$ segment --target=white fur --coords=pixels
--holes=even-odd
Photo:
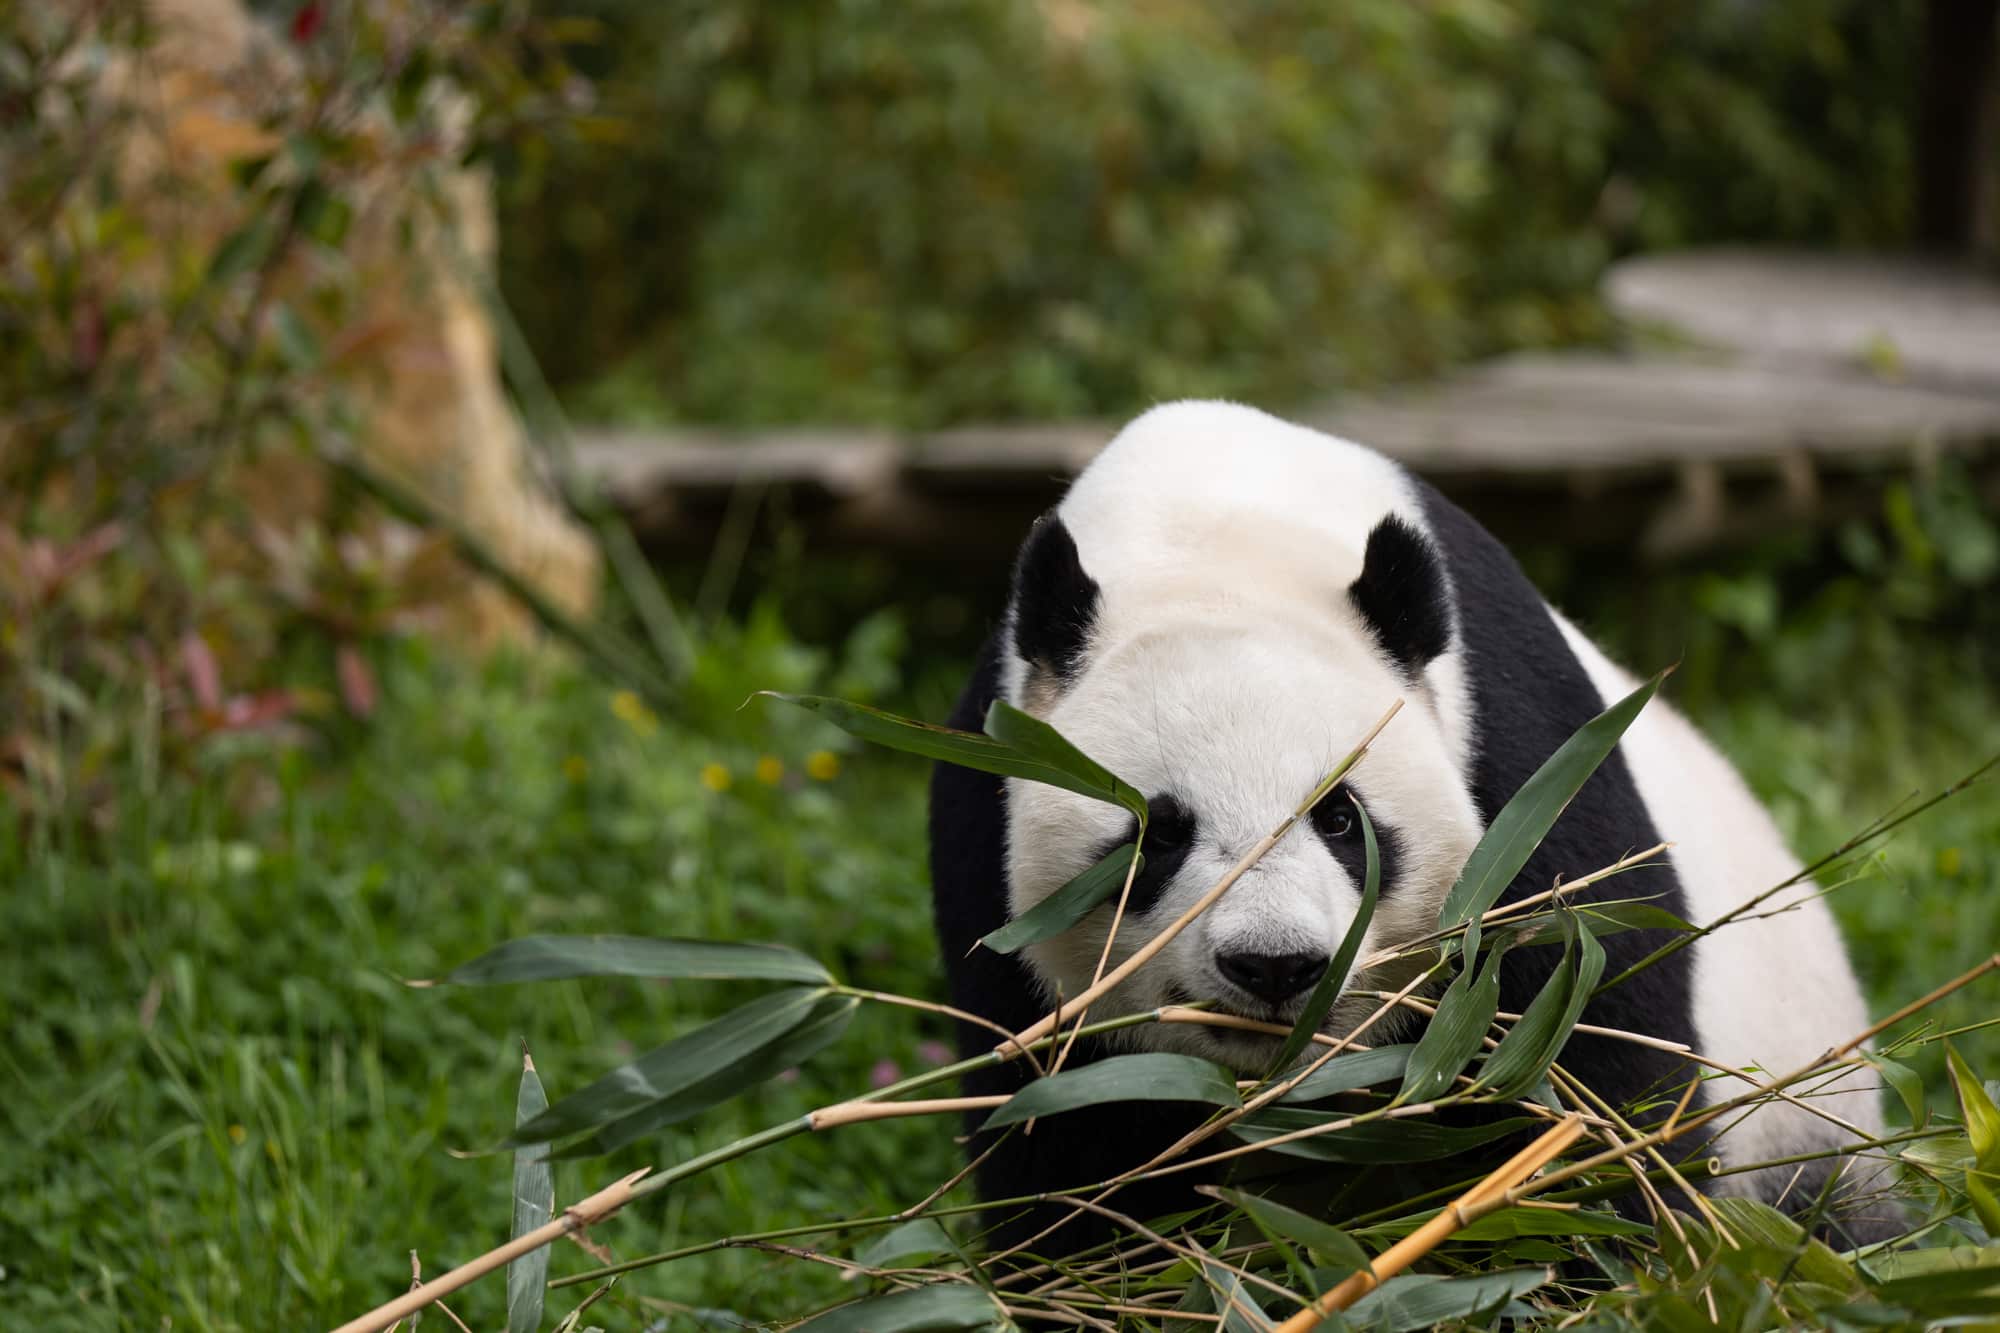
[[[1147,794],[1176,790],[1194,799],[1204,821],[1200,840],[1173,886],[1144,920],[1121,926],[1114,964],[1182,912],[1297,805],[1400,695],[1406,707],[1350,781],[1365,807],[1411,832],[1397,894],[1371,923],[1368,948],[1423,932],[1481,830],[1460,772],[1470,755],[1465,691],[1455,652],[1435,662],[1418,692],[1394,671],[1350,606],[1346,588],[1360,572],[1367,533],[1392,510],[1416,521],[1417,503],[1405,474],[1373,452],[1232,404],[1184,403],[1155,409],[1130,424],[1081,475],[1058,510],[1101,594],[1082,680],[1051,699],[1039,696],[1026,663],[1010,656],[1003,668],[1003,690]],[[1163,1004],[1176,986],[1197,999],[1228,992],[1212,961],[1221,952],[1333,952],[1358,909],[1359,890],[1309,828],[1296,829],[1164,953],[1111,996],[1099,1012],[1114,1013]],[[1009,781],[1009,881],[1016,915],[1086,868],[1094,851],[1126,827],[1118,809],[1041,784]],[[1030,949],[1028,958],[1050,995],[1075,995],[1092,981],[1111,915],[1103,908],[1075,930]],[[1187,1027],[1150,1030],[1146,1039],[1247,1065],[1268,1056],[1268,1045]]]
[[[1808,880],[1773,897],[1694,945],[1694,1020],[1698,1052],[1733,1068],[1781,1076],[1810,1064],[1830,1047],[1867,1027],[1868,1013],[1835,922],[1816,885]],[[1707,925],[1798,874],[1800,868],[1769,816],[1730,764],[1671,706],[1656,697],[1627,730],[1620,747],[1661,837],[1675,844],[1671,854],[1693,925]],[[1763,1160],[1793,1152],[1795,1145],[1826,1137],[1826,1123],[1799,1106],[1766,1105],[1727,1132],[1716,1147],[1727,1163]],[[1815,1088],[1806,1102],[1873,1134],[1881,1133],[1882,1117],[1873,1077],[1859,1071]],[[1555,615],[1565,638],[1608,704],[1637,686],[1567,619]],[[1724,1100],[1748,1089],[1737,1079],[1725,1077],[1706,1085],[1705,1100]],[[1747,1176],[1721,1182],[1747,1191]]]
[[[1476,744],[1463,653],[1455,646],[1429,665],[1417,690],[1394,669],[1348,601],[1369,533],[1387,513],[1428,528],[1407,474],[1368,449],[1231,404],[1185,402],[1155,409],[1130,424],[1080,476],[1058,510],[1101,593],[1081,678],[1059,691],[1010,653],[1002,665],[1002,690],[1149,795],[1172,790],[1192,800],[1202,831],[1182,871],[1151,913],[1120,928],[1114,964],[1180,914],[1297,804],[1399,695],[1406,706],[1349,781],[1365,806],[1405,835],[1399,882],[1374,919],[1363,952],[1423,935],[1483,829],[1466,786]],[[1734,1066],[1789,1072],[1865,1025],[1865,1009],[1830,913],[1808,884],[1766,905],[1785,913],[1733,925],[1694,945],[1695,1025],[1705,1054]],[[1622,752],[1674,860],[1691,915],[1702,925],[1799,870],[1774,826],[1735,772],[1674,710],[1656,699],[1627,733]],[[1219,953],[1333,951],[1357,910],[1359,889],[1309,829],[1296,829],[1191,928],[1098,1007],[1100,1015],[1154,1007],[1179,991],[1201,999],[1231,995],[1213,960]],[[1078,873],[1128,822],[1116,808],[1041,784],[1008,781],[1011,908],[1021,913]],[[1092,981],[1112,914],[1106,906],[1066,935],[1030,948],[1027,958],[1050,997],[1075,995]],[[1732,1162],[1770,1157],[1828,1136],[1808,1111],[1776,1105],[1734,1127],[1718,1147]],[[1271,1046],[1193,1026],[1151,1026],[1138,1039],[1254,1068]],[[1856,1077],[1813,1103],[1870,1132],[1881,1127],[1872,1081]],[[1634,684],[1568,622],[1549,611],[1607,703]],[[1738,1090],[1724,1079],[1708,1095]]]

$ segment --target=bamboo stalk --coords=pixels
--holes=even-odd
[[[569,1233],[578,1232],[613,1215],[633,1197],[632,1185],[651,1167],[640,1169],[565,1209],[562,1216],[520,1236],[375,1309],[334,1329],[332,1333],[378,1333],[456,1290]]]
[[[1192,923],[1211,908],[1241,878],[1364,757],[1370,745],[1404,705],[1398,697],[1349,754],[1291,814],[1247,852],[1225,876],[1184,913],[1097,982],[1043,1018],[994,1049],[1006,1059],[1020,1054],[1029,1044],[1042,1039],[1096,1002],[1163,950]]]
[[[1385,1251],[1367,1270],[1357,1272],[1278,1325],[1275,1333],[1306,1333],[1331,1314],[1347,1309],[1360,1297],[1409,1266],[1455,1232],[1505,1203],[1508,1192],[1522,1184],[1568,1148],[1584,1132],[1584,1123],[1579,1116],[1570,1116],[1540,1137],[1417,1230]]]

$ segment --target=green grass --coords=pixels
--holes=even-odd
[[[509,1221],[509,1159],[451,1155],[495,1143],[508,1127],[524,1038],[555,1097],[747,994],[723,985],[598,981],[472,991],[404,988],[508,937],[539,931],[608,931],[780,940],[815,955],[851,984],[922,995],[941,993],[922,864],[922,765],[885,753],[849,752],[829,782],[805,777],[802,762],[830,733],[765,703],[735,708],[758,685],[864,695],[896,689],[894,629],[870,626],[840,662],[802,650],[760,614],[705,657],[682,719],[655,718],[567,667],[507,663],[474,674],[405,649],[387,664],[385,712],[310,749],[213,751],[199,773],[150,782],[138,762],[114,781],[116,817],[28,837],[10,822],[0,835],[10,921],[0,978],[8,1149],[0,1158],[0,1310],[8,1327],[255,1329],[324,1327],[402,1289],[413,1249],[433,1275],[498,1243]],[[2000,747],[2000,703],[1949,649],[1911,647],[1908,673],[1890,693],[1834,674],[1752,690],[1690,689],[1690,703],[1772,804],[1801,853],[1830,847],[1914,790],[1937,788]],[[597,1234],[622,1259],[726,1234],[909,1205],[957,1166],[952,1124],[897,1120],[789,1142],[647,1201]],[[2000,937],[2000,806],[1987,787],[1926,816],[1871,859],[1875,872],[1834,895],[1878,1008],[1910,998],[1983,957]],[[559,1167],[558,1198],[571,1200],[626,1168],[682,1158],[868,1086],[881,1062],[916,1071],[948,1034],[928,1017],[868,1006],[844,1040],[800,1073],[606,1161]],[[640,1273],[593,1310],[599,1324],[631,1329],[672,1308],[715,1307],[774,1317],[849,1291],[824,1267],[737,1250]],[[502,1284],[492,1280],[451,1302],[476,1329],[502,1326]],[[1941,1023],[1974,1023],[1999,1009],[1990,988],[1947,1001]],[[2000,1068],[2000,1028],[1961,1039],[1976,1068]],[[554,1274],[595,1266],[577,1247],[562,1246]],[[784,765],[774,785],[753,771],[765,752]],[[729,770],[726,792],[703,780],[709,764]],[[1914,1057],[1937,1084],[1936,1047]]]

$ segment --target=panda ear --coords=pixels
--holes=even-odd
[[[1362,571],[1347,590],[1351,602],[1382,646],[1410,675],[1414,676],[1450,645],[1451,627],[1448,593],[1440,558],[1428,539],[1411,524],[1392,512],[1377,525],[1368,537]]]
[[[1080,668],[1087,638],[1097,613],[1099,586],[1083,568],[1073,539],[1065,524],[1052,512],[1037,521],[1023,545],[1015,567],[1012,634],[1015,651],[1024,660],[1066,682]]]

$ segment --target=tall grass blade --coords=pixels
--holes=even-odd
[[[744,1062],[802,1022],[827,993],[799,987],[763,996],[614,1070],[579,1091],[564,1098],[516,1130],[506,1147],[563,1138],[607,1125]]]
[[[1320,1027],[1345,984],[1347,977],[1373,916],[1379,893],[1380,864],[1378,842],[1366,811],[1350,792],[1348,798],[1359,819],[1364,837],[1365,865],[1364,886],[1359,909],[1326,971],[1310,993],[1293,1028],[1270,1068],[1272,1077],[1290,1066]]]
[[[412,984],[490,985],[601,976],[683,979],[777,980],[817,985],[830,984],[834,979],[820,963],[794,950],[772,944],[612,935],[544,935],[511,940],[453,970],[438,981]]]
[[[1446,930],[1478,918],[1491,908],[1524,865],[1576,793],[1609,755],[1643,706],[1654,696],[1665,675],[1663,671],[1585,724],[1553,753],[1502,808],[1472,853],[1439,912],[1438,927]]]
[[[1235,1107],[1242,1104],[1232,1074],[1218,1064],[1190,1056],[1159,1052],[1115,1056],[1036,1080],[994,1111],[981,1128],[990,1130],[1099,1103],[1130,1101],[1200,1102],[1221,1107]]]
[[[1134,867],[1134,845],[1128,843],[1118,848],[1009,923],[982,938],[981,945],[997,953],[1012,954],[1027,945],[1062,933],[1121,890],[1129,874],[1143,869],[1143,856]]]
[[[553,1173],[548,1161],[547,1143],[525,1145],[515,1152],[513,1166],[513,1212],[511,1236],[518,1238],[546,1224],[553,1214],[554,1196]],[[541,1326],[551,1250],[545,1246],[508,1263],[506,1273],[508,1333],[534,1333]],[[531,1058],[524,1052],[522,1073],[517,1094],[516,1126],[528,1123],[547,1108],[548,1100]]]

